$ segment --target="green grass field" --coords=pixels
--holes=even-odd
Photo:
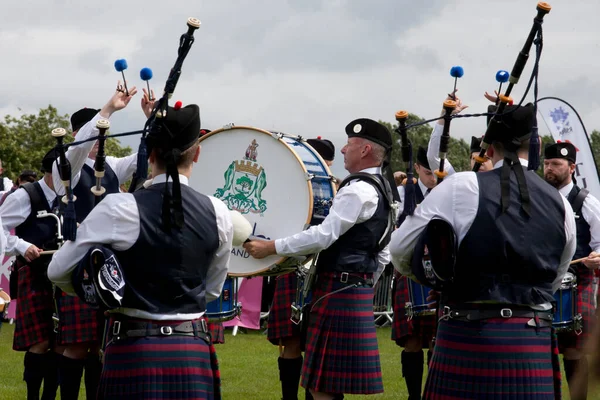
[[[235,337],[231,335],[231,330],[226,330],[225,345],[216,345],[222,378],[222,388],[225,400],[242,400],[247,399],[280,400],[280,389],[277,366],[278,348],[270,344],[260,331],[248,331],[248,333],[239,333]],[[22,380],[23,366],[23,354],[12,350],[12,336],[15,326],[4,323],[0,335],[0,400],[26,399],[26,387]],[[390,328],[379,328],[378,333],[385,393],[367,397],[375,400],[392,399],[397,400],[408,399],[401,374],[400,361],[400,348],[390,341]],[[566,383],[563,387],[564,398],[568,399]],[[80,393],[80,399],[86,399],[83,386]],[[600,393],[587,398],[600,400]],[[358,399],[364,396],[346,396],[347,399]],[[299,398],[304,399],[303,392]]]

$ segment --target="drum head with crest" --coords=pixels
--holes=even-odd
[[[254,236],[266,239],[277,239],[299,233],[319,217],[323,218],[327,215],[335,190],[330,178],[331,174],[325,163],[315,150],[303,141],[288,135],[283,135],[252,127],[232,126],[210,132],[200,139],[201,153],[198,162],[194,166],[190,186],[201,193],[221,199],[230,209],[239,211],[252,224]],[[259,260],[253,258],[241,247],[233,247],[228,274],[235,276],[250,276],[264,274],[274,265],[280,265],[286,261],[286,257],[272,256]]]

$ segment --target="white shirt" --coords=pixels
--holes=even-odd
[[[7,192],[11,190],[14,185],[12,181],[7,177],[0,177],[0,179],[2,179],[4,183],[4,190],[0,191],[0,198]]]
[[[581,213],[583,217],[590,227],[590,231],[591,239],[589,244],[593,252],[600,253],[600,201],[590,194],[588,194],[585,199],[582,206]],[[571,182],[558,191],[566,198],[567,198],[575,183]]]
[[[286,256],[299,255],[307,255],[317,253],[328,248],[353,226],[369,220],[375,213],[379,200],[379,196],[376,189],[369,183],[359,180],[354,180],[339,190],[333,200],[328,216],[318,225],[312,226],[306,230],[289,237],[275,240],[275,246],[278,255]],[[378,271],[374,274],[375,282],[385,267],[390,261],[389,248],[386,246],[378,255]],[[374,174],[381,174],[381,168],[375,167],[365,169],[359,172]]]
[[[4,231],[2,230],[4,229],[0,230],[0,260],[3,260],[4,258],[5,249],[6,245],[6,237]],[[0,225],[2,225],[2,219],[0,214]]]
[[[66,152],[66,156],[71,165],[71,187],[75,188],[80,179],[81,171],[84,164],[94,168],[94,160],[87,158],[95,143],[93,140],[75,146],[70,146]],[[119,185],[131,178],[137,167],[137,152],[129,156],[121,158],[106,156],[106,162],[115,173],[119,181]],[[98,113],[94,118],[83,126],[77,133],[75,140],[80,141],[100,134],[95,124],[99,120],[104,118]],[[53,177],[54,187],[58,195],[62,196],[66,193],[60,177],[58,165],[60,164],[58,158],[53,167]]]
[[[404,275],[413,276],[411,269],[411,259],[414,248],[419,237],[431,219],[436,218],[444,219],[452,225],[456,233],[459,246],[471,227],[475,219],[479,204],[479,188],[476,173],[472,172],[460,172],[446,178],[417,208],[413,216],[407,217],[405,221],[392,235],[390,246],[392,262],[397,270]],[[565,219],[564,226],[566,237],[566,244],[562,253],[561,260],[553,286],[555,292],[560,286],[564,275],[567,271],[576,248],[575,221],[571,207],[565,198],[561,196],[565,210]],[[502,159],[493,168],[498,168],[503,164]],[[522,165],[527,166],[527,160],[520,159]]]
[[[427,153],[427,158],[432,171],[439,170],[440,161],[439,154],[439,148],[443,131],[443,125],[436,123],[433,130],[428,144]],[[444,169],[450,176],[456,172],[448,158],[445,158]]]
[[[31,212],[31,201],[27,192],[23,189],[18,189],[7,197],[5,201],[0,207],[0,214],[2,218],[2,224],[3,232],[6,238],[6,243],[5,252],[10,255],[19,255],[23,256],[27,250],[32,244],[22,239],[15,235],[11,235],[10,231],[23,223],[29,216]],[[43,178],[38,181],[50,208],[51,208],[54,202],[56,195],[54,191],[48,187]]]
[[[405,200],[405,185],[401,185],[397,187],[397,188],[401,201],[399,205],[398,211],[398,215],[402,214],[404,208]],[[418,178],[417,183],[419,188],[425,199],[429,193],[428,190],[430,191]]]
[[[48,278],[68,294],[75,295],[71,282],[71,275],[77,264],[85,255],[92,246],[99,245],[107,245],[118,251],[124,251],[129,249],[137,242],[140,232],[140,217],[136,201],[132,193],[116,193],[107,195],[104,200],[96,206],[78,228],[76,241],[65,243],[59,251],[55,253],[48,268]],[[219,297],[227,274],[232,247],[233,227],[227,206],[220,200],[209,196],[215,210],[219,241],[219,246],[208,269],[206,280],[206,299],[207,303]],[[196,314],[182,314],[178,313],[168,315],[154,314],[142,310],[124,308],[113,310],[132,317],[156,320],[184,320],[200,318],[204,313]],[[163,174],[154,178],[154,184],[165,182],[167,176]],[[180,174],[179,178],[182,185],[188,185],[188,178]],[[156,212],[162,212],[159,208]]]

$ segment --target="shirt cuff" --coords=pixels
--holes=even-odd
[[[32,244],[20,238],[16,246],[17,253],[18,252],[23,257],[27,250]]]
[[[277,255],[285,255],[281,253],[283,252],[284,243],[282,239],[276,239],[274,242]]]

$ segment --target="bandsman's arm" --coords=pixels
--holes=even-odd
[[[574,214],[572,210],[572,207],[566,198],[561,195],[565,209],[565,221],[564,226],[566,238],[566,244],[561,257],[561,262],[557,272],[557,277],[553,283],[553,290],[554,292],[560,288],[564,276],[568,270],[571,261],[576,250],[576,230]]]
[[[139,213],[136,202],[132,194],[126,193],[108,194],[90,213],[78,228],[76,241],[67,241],[53,257],[48,268],[48,278],[68,294],[75,295],[71,280],[72,273],[79,262],[93,246],[100,245],[111,246],[114,250],[123,251],[132,247],[138,239],[140,228]]]
[[[0,208],[0,215],[2,219],[2,227],[3,233],[6,239],[5,246],[5,252],[10,255],[19,255],[24,256],[29,248],[34,245],[10,233],[10,231],[22,224],[28,217],[31,212],[31,204],[29,196],[25,190],[20,189],[8,196]]]
[[[430,193],[416,209],[412,216],[408,216],[404,222],[393,234],[389,246],[394,267],[402,274],[408,276],[413,276],[411,268],[411,261],[414,248],[422,232],[433,218],[443,219],[452,225],[460,243],[470,228],[476,216],[479,200],[478,183],[474,172],[461,172],[448,177]]]
[[[585,200],[582,207],[582,215],[583,217],[590,227],[591,240],[589,244],[592,250],[590,256],[591,258],[583,262],[589,269],[596,269],[600,268],[600,201],[592,195],[588,195]]]
[[[219,297],[221,293],[223,285],[227,275],[232,248],[233,232],[233,226],[228,208],[222,201],[213,197],[209,197],[213,204],[216,216],[219,239],[219,246],[208,269],[206,280],[206,299],[207,303]]]

